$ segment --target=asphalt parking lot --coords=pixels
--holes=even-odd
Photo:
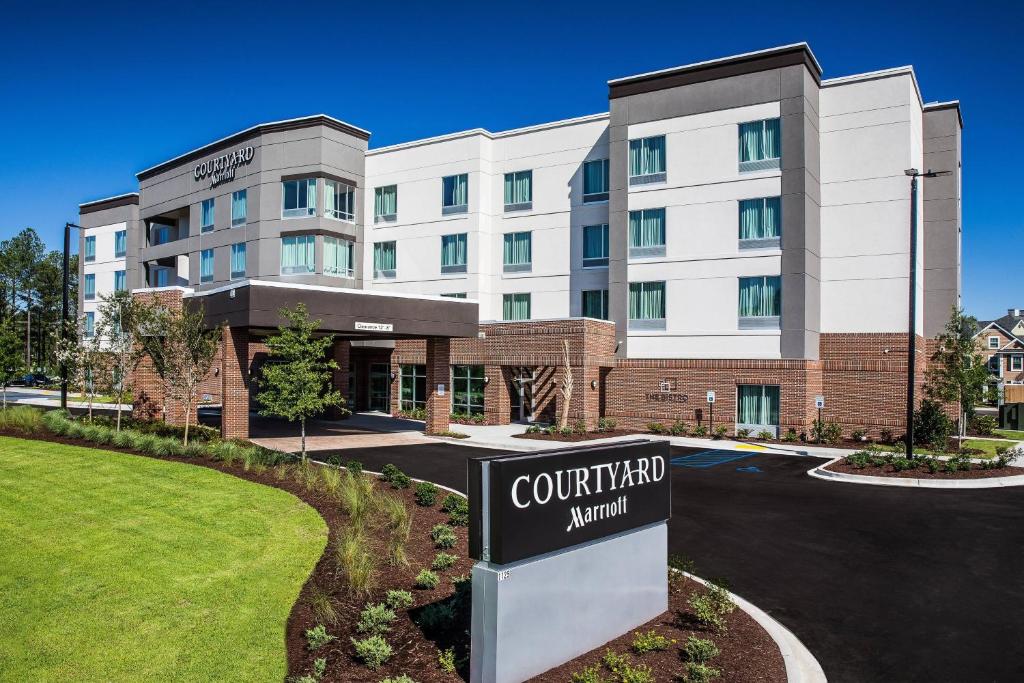
[[[806,457],[756,454],[737,458],[735,452],[672,448],[673,517],[669,525],[670,550],[692,560],[701,576],[726,578],[734,591],[758,605],[793,631],[817,657],[830,681],[1024,681],[1024,488],[955,491],[896,489],[820,481],[805,475],[819,460]],[[414,477],[465,490],[465,458],[496,452],[446,443],[358,450],[357,459],[374,471],[390,461]],[[357,455],[351,450],[340,454],[346,460]]]

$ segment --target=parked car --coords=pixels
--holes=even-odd
[[[24,376],[23,381],[24,386],[29,387],[42,387],[50,384],[54,381],[44,374],[40,373],[31,373]]]

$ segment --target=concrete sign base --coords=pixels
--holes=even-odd
[[[667,577],[667,523],[660,522],[578,546],[502,566],[480,561],[472,569],[471,683],[520,683],[602,645],[662,614],[668,608]]]

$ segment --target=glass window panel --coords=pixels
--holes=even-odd
[[[781,135],[780,118],[743,123],[739,127],[739,158],[741,162],[777,159],[781,157]]]
[[[214,225],[214,198],[209,198],[211,199],[204,200],[201,205],[201,219],[200,224],[202,232],[207,232],[213,229]]]
[[[530,319],[531,296],[530,293],[503,294],[503,319],[507,321],[526,320]]]
[[[781,315],[781,278],[777,276],[764,276],[762,277],[745,277],[739,279],[739,317],[776,317]]]
[[[629,320],[659,320],[665,318],[665,282],[634,282],[629,284]]]
[[[504,205],[511,205],[522,204],[532,202],[532,170],[528,170],[504,174]]]
[[[126,240],[127,234],[126,230],[123,230],[115,232],[115,257],[124,257],[126,254]]]
[[[451,367],[452,385],[452,412],[471,415],[482,414],[484,410],[484,367],[480,365],[456,365]]]
[[[213,249],[207,249],[200,252],[200,282],[209,282],[213,280],[214,274],[214,253]]]
[[[235,279],[244,278],[246,274],[246,245],[244,242],[231,245],[231,271],[230,278]]]
[[[652,247],[665,245],[665,208],[648,209],[629,212],[629,247]]]
[[[740,424],[760,426],[778,426],[779,422],[780,390],[779,386],[757,385],[737,385],[737,413],[736,422]]]
[[[245,224],[247,219],[247,190],[243,189],[232,193],[232,211],[231,222],[233,227]]]
[[[608,224],[600,224],[602,225],[584,226],[583,231],[583,250],[584,266],[586,266],[588,260],[600,260],[604,263],[595,265],[607,265],[607,260],[609,253]]]
[[[281,238],[281,274],[290,274],[309,273],[314,272],[315,262],[315,237],[311,235],[300,235]]]
[[[375,218],[397,216],[397,185],[388,186],[376,188],[375,193]]]
[[[584,290],[582,293],[582,315],[585,317],[607,320],[609,318],[608,311],[608,290]]]
[[[124,291],[127,289],[126,284],[126,270],[120,270],[114,272],[114,287],[115,291]]]
[[[467,263],[467,233],[450,235],[443,235],[441,238],[441,266],[465,266]]]
[[[282,216],[286,218],[309,216],[316,216],[316,178],[293,180],[282,182],[283,193]]]
[[[95,274],[86,274],[84,278],[84,299],[95,299]]]
[[[374,244],[374,267],[375,277],[382,277],[386,276],[385,271],[395,271],[397,268],[397,253],[396,242],[391,241],[387,242],[379,242]]]
[[[85,261],[94,261],[96,254],[96,236],[89,236],[85,238],[85,252],[84,257]]]
[[[630,140],[629,147],[629,165],[630,177],[637,177],[666,172],[665,139],[663,135],[654,137]]]
[[[324,274],[339,277],[352,277],[352,264],[353,246],[351,241],[332,237],[324,237]]]
[[[442,207],[458,207],[467,206],[468,202],[468,174],[461,174],[442,178]]]
[[[504,237],[503,260],[503,265],[524,265],[532,263],[532,236],[531,232],[517,232],[515,233],[506,233]]]
[[[609,186],[609,159],[589,161],[584,163],[583,184],[583,198],[584,202],[593,201],[603,201],[608,199]]]

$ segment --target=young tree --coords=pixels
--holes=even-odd
[[[204,323],[204,311],[199,307],[190,307],[186,305],[182,309],[165,313],[162,317],[163,360],[169,396],[181,402],[185,413],[184,445],[188,445],[189,430],[191,414],[197,402],[200,384],[210,370],[219,346],[221,335],[221,328],[206,329]]]
[[[69,382],[79,386],[81,395],[87,401],[89,422],[93,420],[93,409],[97,393],[97,385],[96,378],[103,377],[108,358],[101,344],[100,337],[94,333],[90,338],[83,335],[79,326],[70,321],[67,333],[57,341],[55,354],[57,362],[66,366]]]
[[[289,323],[278,327],[278,333],[266,339],[271,361],[262,367],[258,400],[261,405],[260,415],[280,417],[292,422],[299,420],[301,427],[301,457],[306,459],[306,421],[332,406],[339,406],[342,402],[341,392],[330,388],[331,371],[338,368],[337,363],[326,356],[333,342],[333,335],[315,336],[321,320],[310,320],[305,305],[300,302],[294,310],[283,309],[279,312]]]
[[[954,305],[943,332],[937,337],[938,347],[932,357],[926,380],[925,394],[931,399],[945,403],[956,403],[959,408],[959,433],[962,438],[965,432],[967,419],[973,415],[975,406],[982,400],[988,376],[986,362],[976,346],[973,336],[978,322],[972,317],[964,315],[962,310]]]
[[[3,402],[3,410],[7,409],[7,388],[9,384],[23,373],[24,361],[19,335],[9,317],[0,327],[0,384],[2,384]]]
[[[109,354],[110,362],[104,374],[105,385],[115,394],[118,405],[117,412],[116,431],[120,431],[121,421],[121,406],[125,397],[127,380],[145,353],[140,341],[141,322],[147,318],[148,306],[136,299],[128,291],[120,291],[112,294],[101,295],[101,303],[98,308],[96,330],[103,346]]]
[[[562,404],[559,419],[559,429],[563,429],[567,426],[570,407],[570,401],[573,389],[573,373],[570,365],[569,346],[568,340],[563,340],[563,376],[560,391],[562,398]]]

